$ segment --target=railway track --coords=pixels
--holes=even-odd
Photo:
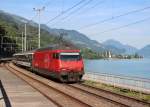
[[[0,63],[0,67],[3,67],[4,65],[4,63]]]
[[[97,88],[83,84],[71,84],[70,86],[79,90],[84,91],[90,94],[94,95],[98,97],[104,97],[109,99],[113,99],[115,101],[119,102],[123,104],[125,104],[131,107],[150,107],[150,103],[148,102],[137,99],[130,97],[122,95],[106,90]]]
[[[131,99],[127,100],[128,98],[124,96],[124,97],[120,95],[116,95],[109,92],[105,92],[101,90],[97,89],[87,86],[80,84],[62,84],[54,82],[44,78],[37,75],[33,75],[32,73],[28,72],[23,72],[23,69],[17,68],[11,64],[12,65],[8,65],[8,63],[6,67],[12,72],[24,80],[40,92],[50,100],[60,107],[82,107],[101,107],[99,106],[106,107],[150,107],[149,104],[142,102],[136,102],[135,99]]]
[[[46,84],[45,84],[42,82],[23,73],[13,68],[8,65],[6,65],[7,69],[12,72],[19,77],[25,81],[30,85],[37,90],[51,101],[56,105],[59,107],[91,107],[85,103],[81,102],[81,101],[70,96],[66,94],[61,92],[61,91],[50,86]]]

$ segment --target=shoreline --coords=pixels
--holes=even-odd
[[[129,59],[125,58],[99,58],[89,59],[85,58],[84,60],[138,60],[147,59],[145,58],[133,58]]]
[[[90,81],[97,82],[105,84],[115,86],[113,87],[118,87],[127,89],[137,91],[144,93],[150,94],[150,79],[140,78],[129,77],[121,76],[113,75],[103,74],[85,73],[85,75],[83,77],[84,80],[88,80]]]

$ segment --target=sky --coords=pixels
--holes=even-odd
[[[86,35],[91,39],[96,40],[100,42],[104,42],[106,40],[110,39],[114,39],[120,41],[121,43],[130,45],[139,48],[145,47],[143,46],[150,44],[150,0],[0,0],[0,10],[14,14],[24,17],[28,19],[33,19],[33,21],[38,22],[38,19],[37,12],[32,9],[35,8],[40,8],[45,7],[44,11],[41,12],[41,19],[40,23],[45,24],[52,28],[58,28],[63,29],[76,30]],[[59,15],[60,16],[54,19],[56,20],[51,20],[56,16],[58,16]],[[68,9],[70,8],[74,6],[75,5],[76,5],[73,9]],[[141,11],[135,12],[132,11],[140,10],[141,8]],[[123,15],[123,16],[115,18],[120,15]],[[106,19],[111,19],[109,18],[113,18],[115,19],[108,20]],[[93,24],[99,22],[98,24],[93,25]],[[103,22],[103,20],[106,20],[106,21]],[[68,10],[70,10],[66,12],[67,9]]]

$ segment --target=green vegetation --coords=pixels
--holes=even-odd
[[[24,23],[20,21],[17,21],[14,17],[4,13],[0,13],[3,14],[0,17],[0,38],[7,35],[7,39],[5,36],[4,41],[7,42],[11,43],[15,43],[17,44],[13,45],[13,49],[12,49],[10,54],[12,54],[16,52],[20,52],[21,50],[22,40],[21,36],[22,37],[21,33],[24,32]],[[38,44],[38,28],[36,24],[34,26],[31,24],[27,24],[27,50],[32,50],[37,48]],[[60,42],[59,37],[53,34],[51,34],[47,31],[43,29],[41,29],[41,47],[43,47],[47,46],[51,44],[59,43]],[[98,53],[91,51],[93,50],[86,49],[82,49],[82,51],[84,58],[93,59],[102,58]],[[5,54],[6,53],[8,53],[8,51],[5,51],[4,48],[6,48],[6,50],[10,50],[6,47],[10,47],[10,44],[9,46],[3,45],[3,49],[1,49],[1,52]],[[64,40],[63,41],[62,43],[65,44],[74,45],[68,41]]]
[[[139,99],[145,101],[150,102],[150,94],[146,94],[144,93],[131,90],[118,87],[115,87],[111,85],[101,83],[92,81],[90,80],[85,80],[83,84],[98,88],[107,90],[123,95],[133,97],[137,99]]]
[[[83,58],[88,59],[100,59],[105,58],[99,53],[95,52],[90,49],[82,49],[81,52],[82,50]]]
[[[22,50],[22,32],[24,32],[24,19],[27,23],[27,20],[18,16],[13,15],[6,13],[0,11],[0,38],[1,40],[3,39],[3,45],[1,45],[2,44],[0,40],[0,48],[1,46],[2,48],[0,50],[0,55],[2,54],[8,56],[12,55],[14,53],[23,51]],[[28,51],[36,49],[38,46],[38,26],[36,23],[32,22],[28,23],[27,24],[27,49]],[[89,59],[100,59],[109,58],[109,56],[108,51],[100,52],[102,53],[98,52],[92,51],[92,49],[82,48],[79,47],[81,46],[76,46],[68,40],[65,40],[63,39],[61,44],[63,45],[65,44],[69,44],[67,45],[71,47],[73,46],[78,48],[82,50],[81,51],[83,55],[84,58]],[[41,47],[45,47],[51,44],[56,44],[60,43],[60,38],[59,36],[55,34],[55,35],[50,33],[46,30],[41,28]],[[113,58],[123,58],[123,56],[119,55],[115,57]],[[128,56],[128,59],[130,59],[134,56]],[[4,43],[11,43],[6,45]],[[138,57],[137,53],[135,56],[136,57]],[[7,55],[5,54],[10,53]]]
[[[4,32],[0,32],[2,36],[2,34],[4,34],[9,36],[10,35],[14,37],[15,36],[19,33],[17,32],[18,28],[16,24],[14,23],[9,23],[4,19],[2,17],[2,20],[0,16],[0,28],[4,30]]]
[[[16,42],[15,41],[14,39],[11,39],[7,37],[4,38],[4,36],[6,36],[12,34],[11,38],[12,37],[14,37],[15,33],[14,29],[11,27],[6,23],[2,21],[0,21],[0,57],[2,56],[6,57],[4,56],[8,56],[12,55],[15,51],[14,50],[13,51],[11,47],[15,47],[18,45],[14,43]],[[10,44],[5,44],[1,45],[3,44],[1,42],[12,43],[13,43],[15,44],[11,44],[11,45],[10,47]],[[9,45],[9,50],[8,48],[8,45]]]
[[[1,56],[7,55],[5,56],[10,56],[14,53],[19,52],[21,52],[22,46],[22,32],[24,32],[24,23],[20,21],[24,19],[17,20],[18,16],[11,15],[6,13],[0,12],[0,44],[0,56],[3,55]],[[38,44],[38,29],[37,24],[33,24],[29,23],[31,24],[27,24],[27,50],[32,50],[37,48]],[[58,37],[55,37],[57,36],[51,34],[47,31],[43,29],[41,29],[41,46],[44,47],[50,44],[58,42]],[[9,53],[8,54],[8,55],[5,54]],[[8,43],[10,44],[7,44]]]

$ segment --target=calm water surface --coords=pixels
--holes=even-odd
[[[115,60],[111,59],[113,60],[84,60],[85,67],[85,71],[93,72],[106,73],[118,75],[118,74],[122,75],[131,76],[141,77],[150,79],[150,59],[140,59],[124,60]]]

